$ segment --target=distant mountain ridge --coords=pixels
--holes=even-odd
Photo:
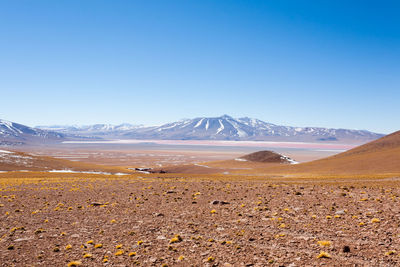
[[[89,135],[94,136],[98,135],[99,136],[103,136],[109,134],[118,135],[119,133],[123,133],[137,129],[144,126],[140,125],[134,125],[127,123],[117,125],[107,124],[95,124],[91,125],[77,126],[73,125],[69,126],[56,125],[52,126],[36,126],[36,128],[44,130],[53,131],[66,134],[71,134],[88,136]]]
[[[219,117],[200,117],[192,119],[187,119],[158,126],[153,126],[147,127],[139,125],[123,124],[119,125],[99,124],[88,126],[40,126],[41,129],[51,129],[66,134],[115,139],[148,139],[191,140],[219,140],[258,141],[283,141],[314,142],[341,141],[362,143],[377,139],[385,135],[363,130],[334,129],[318,127],[302,127],[282,126],[247,117],[235,119],[228,115],[224,115]]]
[[[52,131],[48,131],[27,126],[13,122],[5,120],[0,119],[0,145],[19,145],[27,143],[55,142],[63,140],[65,136],[60,133]]]

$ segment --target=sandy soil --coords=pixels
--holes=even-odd
[[[73,261],[80,262],[82,266],[217,266],[394,266],[400,265],[399,216],[400,181],[393,179],[338,182],[333,180],[295,180],[283,183],[278,180],[219,180],[215,177],[189,178],[148,175],[142,178],[132,176],[124,177],[65,175],[52,178],[48,175],[30,174],[13,175],[18,179],[5,178],[7,174],[0,174],[1,191],[0,210],[0,266],[64,266]]]

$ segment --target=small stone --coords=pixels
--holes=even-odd
[[[348,253],[350,252],[350,247],[348,246],[344,246],[343,248],[343,252]]]

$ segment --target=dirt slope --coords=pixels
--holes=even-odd
[[[266,170],[263,171],[273,172],[298,173],[327,174],[331,175],[354,174],[377,174],[400,173],[400,131],[398,131],[374,141],[339,154],[323,159],[297,165],[286,166],[285,168],[277,168]]]
[[[128,170],[123,168],[84,163],[80,162],[75,162],[67,160],[43,156],[39,156],[27,153],[13,151],[3,150],[0,149],[0,171],[18,171],[22,170],[35,171],[67,170],[82,171],[109,172],[111,173],[122,172],[131,172]]]

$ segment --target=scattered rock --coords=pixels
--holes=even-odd
[[[343,252],[345,253],[349,253],[350,251],[350,247],[346,245],[346,246],[343,247]]]

